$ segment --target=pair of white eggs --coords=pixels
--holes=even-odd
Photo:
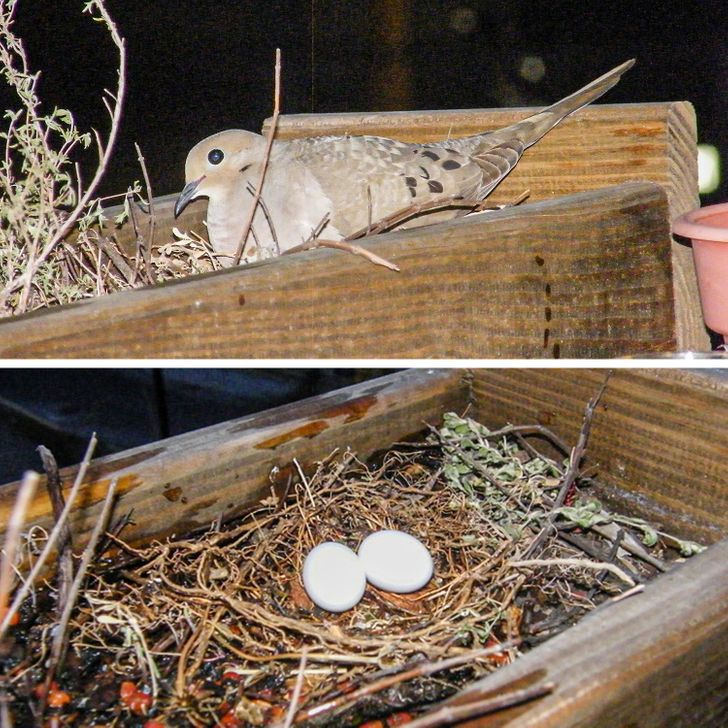
[[[306,591],[315,605],[332,612],[342,612],[352,608],[360,601],[364,593],[367,581],[383,590],[399,593],[409,593],[422,588],[433,575],[433,563],[429,551],[419,540],[407,533],[395,530],[383,530],[371,534],[362,541],[357,553],[345,545],[337,542],[323,542],[310,551],[304,562],[303,581]]]

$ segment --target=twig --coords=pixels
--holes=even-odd
[[[113,479],[109,485],[101,511],[83,553],[60,618],[54,634],[45,682],[46,686],[46,694],[58,668],[63,663],[68,640],[68,628],[72,612],[74,608],[89,565],[94,555],[97,543],[108,522],[117,486],[117,480]]]
[[[273,220],[267,205],[262,197],[258,197],[258,202],[263,212],[270,231],[275,251],[275,256],[280,255],[280,247]],[[255,198],[255,189],[251,183],[248,183],[246,190]]]
[[[414,203],[398,210],[380,219],[374,223],[369,222],[366,226],[348,235],[344,240],[351,241],[379,234],[385,231],[389,230],[411,218],[427,212],[435,212],[455,208],[474,210],[481,202],[473,200],[466,200],[460,195],[452,195],[420,203]]]
[[[424,662],[408,669],[404,665],[395,673],[369,683],[354,691],[308,709],[298,717],[298,721],[306,720],[323,715],[343,706],[353,704],[361,698],[379,692],[393,686],[410,680],[416,677],[421,677],[446,670],[490,656],[504,652],[519,645],[521,640],[509,640],[498,645],[470,651],[457,656],[434,662]]]
[[[320,248],[330,248],[342,250],[363,257],[376,265],[380,265],[396,272],[400,271],[399,266],[376,254],[356,244],[347,242],[345,240],[337,241],[318,239],[312,239],[308,241],[285,251],[283,254],[290,254]]]
[[[559,491],[553,502],[545,524],[540,532],[527,549],[526,555],[529,556],[537,552],[549,532],[553,528],[553,524],[556,517],[556,512],[563,504],[578,476],[580,464],[585,452],[590,433],[593,414],[606,388],[612,373],[611,369],[607,374],[602,384],[597,392],[587,404],[577,443],[571,450],[569,464],[563,476]]]
[[[561,508],[573,484],[578,476],[580,464],[587,446],[594,412],[606,388],[612,373],[611,369],[606,375],[602,385],[586,406],[582,424],[577,442],[571,452],[569,464],[558,493],[554,503],[554,508]]]
[[[275,76],[274,109],[266,141],[266,145],[257,186],[246,224],[243,228],[242,236],[233,260],[233,266],[239,265],[247,244],[249,234],[262,192],[271,152],[273,142],[277,129],[278,120],[280,112],[280,100],[281,52],[279,47],[276,51]]]
[[[67,520],[87,471],[92,455],[97,443],[95,432],[92,436],[63,510],[47,539],[46,543],[33,568],[22,586],[17,592],[9,609],[0,624],[0,638],[4,634],[11,619],[24,600],[42,569],[47,559],[57,542],[60,532]]]
[[[0,564],[0,616],[7,618],[10,613],[7,609],[8,600],[12,587],[13,579],[12,575],[21,535],[21,530],[25,521],[27,510],[40,479],[37,473],[28,470],[23,477],[7,526],[2,557]],[[3,627],[0,631],[0,636],[4,633],[5,627],[3,622]]]
[[[0,728],[13,728],[13,723],[12,714],[8,705],[8,698],[4,695],[0,697]]]
[[[620,568],[613,564],[605,562],[596,562],[585,559],[567,558],[551,558],[549,559],[530,559],[515,561],[508,561],[509,565],[515,568],[526,568],[540,566],[570,566],[574,567],[600,571],[605,570],[609,571],[631,587],[635,586],[634,580],[630,577]]]
[[[59,616],[67,597],[73,578],[73,571],[72,536],[67,521],[60,531],[57,546],[59,557],[57,609]],[[51,451],[41,444],[37,449],[46,475],[46,486],[51,502],[56,522],[63,511],[65,504],[61,489],[61,481],[56,460]]]
[[[209,605],[205,605],[205,610],[198,623],[197,627],[193,630],[181,649],[177,664],[177,673],[175,683],[175,691],[178,698],[182,699],[185,694],[185,681],[186,665],[187,659],[195,644],[199,639],[205,628],[210,609]]]
[[[407,724],[407,728],[435,728],[439,726],[448,725],[479,716],[499,711],[550,694],[556,687],[555,683],[549,682],[543,684],[515,690],[493,697],[458,705],[444,706]]]
[[[97,551],[98,554],[103,554],[111,544],[113,539],[117,539],[124,528],[133,522],[133,517],[134,509],[132,509],[121,516],[107,531],[106,535],[99,543]]]
[[[283,728],[288,728],[292,725],[295,714],[299,703],[302,690],[305,673],[306,662],[307,662],[308,647],[304,647],[302,650],[298,673],[295,685],[287,713]]]
[[[151,260],[151,253],[154,243],[156,221],[153,198],[153,193],[145,159],[138,144],[135,141],[134,145],[136,150],[139,163],[141,167],[146,189],[149,208],[149,239],[142,238],[142,253],[144,258],[147,281],[153,283],[153,278]]]
[[[607,559],[609,563],[614,563],[619,551],[621,543],[624,539],[625,533],[624,529],[619,528],[618,532],[611,545]],[[588,598],[592,599],[601,586],[602,583],[609,572],[606,570],[601,571],[603,572],[598,573],[595,579],[595,583],[590,590],[588,594]]]

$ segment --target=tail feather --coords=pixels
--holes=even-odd
[[[535,143],[567,116],[600,97],[615,85],[626,71],[634,64],[635,60],[631,59],[596,79],[579,90],[537,113],[521,121],[492,133],[469,137],[474,141],[481,135],[485,147],[500,143],[502,135],[504,139],[518,138],[526,149]]]

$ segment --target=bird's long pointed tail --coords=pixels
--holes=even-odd
[[[615,85],[626,71],[634,65],[635,60],[631,59],[611,70],[574,93],[562,99],[538,113],[508,127],[501,129],[489,138],[489,142],[493,143],[493,137],[500,138],[501,135],[512,138],[516,136],[527,148],[535,143],[562,120],[569,115],[600,97]]]

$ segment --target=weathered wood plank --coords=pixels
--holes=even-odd
[[[728,371],[657,369],[652,370],[620,369],[615,371],[594,417],[588,451],[587,465],[595,468],[600,481],[609,486],[598,493],[608,501],[613,500],[672,530],[713,541],[728,534],[728,477],[724,462],[728,447]],[[544,369],[484,369],[475,371],[472,384],[475,417],[499,427],[504,419],[520,423],[539,423],[556,431],[569,443],[576,443],[585,405],[604,380],[606,370]]]
[[[530,190],[530,200],[535,201],[640,179],[653,181],[664,187],[668,195],[670,219],[698,205],[697,178],[697,135],[694,109],[687,101],[643,104],[593,104],[569,117],[526,152],[515,169],[489,197],[495,204],[507,203],[525,190]],[[279,117],[279,138],[331,134],[373,134],[420,142],[433,141],[501,128],[522,119],[538,109],[496,109],[291,115]],[[674,240],[672,245],[678,350],[706,351],[710,348],[702,319],[691,250]]]
[[[437,421],[443,412],[470,404],[472,413],[498,426],[510,422],[541,421],[573,442],[579,429],[584,404],[603,380],[604,370],[411,370],[95,461],[84,487],[82,505],[73,524],[84,540],[110,478],[119,477],[121,496],[118,512],[134,506],[136,524],[128,535],[135,541],[203,526],[222,512],[232,516],[268,493],[271,466],[286,468],[295,456],[304,466],[336,447],[350,446],[365,455],[419,429],[421,421]],[[728,692],[728,609],[728,541],[713,544],[707,552],[647,585],[643,594],[601,608],[572,628],[472,686],[456,700],[461,701],[495,691],[533,675],[556,684],[555,693],[517,708],[468,723],[486,728],[503,725],[536,726],[723,726]],[[721,372],[617,370],[593,421],[589,461],[600,461],[600,476],[610,472],[609,453],[622,483],[657,500],[665,493],[665,508],[698,522],[704,518],[725,532],[726,477],[718,470],[725,456],[728,375]],[[5,524],[17,485],[0,487],[0,523]],[[48,526],[51,508],[42,494],[35,500],[32,519]],[[631,451],[633,460],[619,460],[618,444]]]
[[[125,529],[125,537],[134,542],[187,532],[208,525],[222,513],[228,520],[270,493],[272,468],[281,467],[280,480],[285,485],[294,456],[304,468],[332,453],[336,449],[350,447],[364,458],[376,450],[422,430],[425,422],[437,423],[443,411],[465,409],[469,390],[463,370],[413,370],[397,373],[329,393],[94,460],[89,469],[72,518],[74,541],[83,544],[92,528],[110,481],[117,477],[119,500],[114,511],[118,515],[134,508],[134,524]],[[36,496],[29,511],[28,522],[52,527],[52,508],[43,488]],[[17,493],[17,483],[0,487],[0,533],[4,532]],[[63,469],[64,486],[69,489],[77,467]]]
[[[461,724],[483,728],[536,726],[543,728],[638,726],[642,728],[719,728],[724,725],[728,707],[728,618],[728,541],[722,541],[673,571],[649,583],[642,594],[596,610],[574,626],[463,691],[452,702],[459,703],[506,688],[512,681],[523,680],[536,673],[542,682],[553,681],[557,687],[552,694],[516,708]]]
[[[384,235],[367,243],[367,247],[401,266],[399,275],[340,251],[318,250],[147,289],[131,291],[0,322],[0,357],[237,357],[241,358],[606,357],[675,350],[675,324],[665,190],[651,183],[630,183],[611,188],[563,197],[434,226]]]

